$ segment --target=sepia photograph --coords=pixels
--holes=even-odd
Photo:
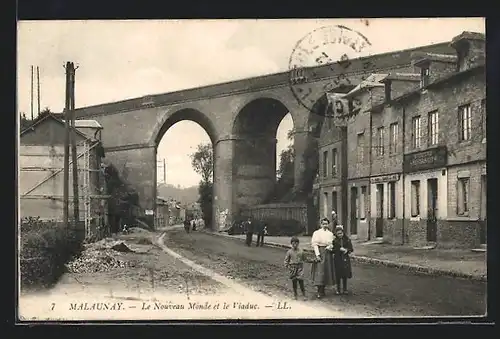
[[[486,317],[487,309],[486,39],[484,18],[447,18],[95,20],[20,20],[17,24],[17,184],[18,188],[17,265],[17,317],[20,322],[67,321],[167,321],[405,318]]]

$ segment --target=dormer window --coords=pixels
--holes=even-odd
[[[467,43],[462,43],[457,49],[457,58],[458,56],[457,65],[457,71],[461,72],[467,69],[467,59],[469,52],[469,47]]]
[[[421,69],[421,75],[420,86],[421,88],[426,87],[429,83],[430,71],[429,66],[422,66]]]
[[[386,81],[385,84],[385,100],[386,102],[390,102],[391,100],[391,83],[390,81]]]

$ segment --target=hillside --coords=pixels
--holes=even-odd
[[[198,187],[194,186],[186,188],[179,188],[172,185],[158,184],[157,195],[168,199],[171,198],[178,201],[182,204],[190,204],[198,200]]]

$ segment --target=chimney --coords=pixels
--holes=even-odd
[[[461,34],[453,38],[450,45],[457,51],[457,59],[456,71],[463,71],[475,66],[483,65],[485,62],[485,35],[480,33],[470,32],[465,31]]]
[[[385,86],[385,102],[390,102],[390,101],[410,92],[418,88],[420,83],[421,75],[414,73],[390,73],[386,78],[382,80]]]
[[[412,62],[416,70],[420,75],[420,87],[424,89],[427,85],[448,74],[456,71],[456,66],[457,58],[455,55],[420,52],[414,52],[412,55]]]

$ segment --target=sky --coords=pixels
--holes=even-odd
[[[75,106],[81,107],[153,94],[168,92],[272,73],[286,71],[291,53],[297,41],[313,30],[326,25],[344,25],[360,32],[370,40],[372,46],[363,53],[374,54],[448,41],[464,31],[485,32],[485,22],[483,18],[419,18],[404,19],[395,18],[391,19],[344,19],[222,20],[162,20],[72,21],[19,21],[18,26],[18,64],[17,69],[18,111],[30,115],[30,65],[40,66],[41,109],[47,107],[56,112],[60,112],[64,106],[65,61],[72,61],[77,65],[75,91]],[[181,121],[170,128],[164,136],[158,148],[158,158],[166,161],[168,183],[185,187],[196,185],[201,178],[191,168],[189,156],[199,143],[209,143],[209,137],[198,124],[188,121]],[[277,135],[277,154],[287,146],[286,132],[294,126],[289,114],[283,120],[279,127]],[[160,167],[158,178],[163,178]]]

